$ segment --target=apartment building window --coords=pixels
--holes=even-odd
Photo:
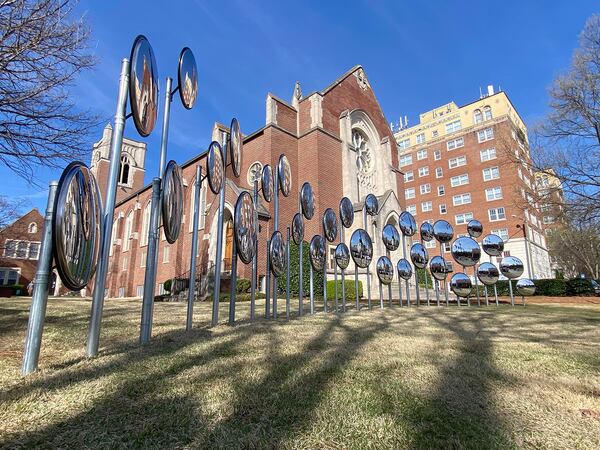
[[[404,182],[409,182],[414,180],[414,173],[413,171],[409,171],[404,173]]]
[[[163,263],[167,263],[169,262],[170,252],[170,248],[169,246],[165,246],[163,249]]]
[[[418,171],[419,177],[423,177],[429,175],[429,170],[428,166],[425,166],[418,169]]]
[[[475,124],[477,124],[483,122],[483,115],[481,110],[480,109],[476,109],[474,112],[473,119]]]
[[[454,139],[447,142],[447,149],[448,151],[463,147],[464,145],[464,137],[461,137]]]
[[[443,169],[440,167],[439,167],[435,169],[435,172],[436,178],[442,178],[443,176]]]
[[[422,149],[417,151],[417,160],[421,160],[427,158],[427,151],[426,149]]]
[[[492,118],[492,111],[490,106],[487,106],[483,108],[484,121],[491,120]]]
[[[486,198],[487,201],[491,201],[501,199],[503,198],[502,192],[502,188],[500,187],[496,187],[494,188],[489,188],[485,190]]]
[[[481,162],[485,162],[491,160],[496,159],[496,149],[494,148],[489,148],[484,150],[480,151],[480,158]]]
[[[445,195],[445,187],[442,185],[441,185],[437,187],[438,196],[442,196]]]
[[[488,181],[496,179],[498,179],[500,176],[498,167],[494,167],[490,168],[487,168],[483,170],[483,177],[484,181]]]
[[[427,241],[425,242],[425,246],[427,249],[431,249],[436,247],[436,241],[434,240],[430,240],[432,241]]]
[[[543,223],[546,224],[551,224],[555,222],[554,218],[551,216],[543,216]]]
[[[404,155],[400,156],[399,161],[399,167],[407,166],[408,165],[412,164],[412,154],[406,154],[408,155]]]
[[[124,298],[125,296],[125,289],[124,287],[120,287],[118,290],[118,297],[120,298]]]
[[[494,138],[494,132],[492,127],[481,130],[477,132],[478,142],[481,143],[490,140]]]
[[[505,220],[506,216],[504,207],[499,207],[497,208],[492,208],[488,210],[489,219],[490,221],[494,221]]]
[[[492,228],[491,233],[497,235],[505,241],[507,241],[509,238],[508,228],[502,228],[500,229],[493,229]]]
[[[453,204],[454,206],[458,206],[471,203],[471,194],[469,193],[465,193],[463,194],[454,195],[453,198]]]
[[[6,240],[4,245],[5,245],[3,256],[8,258],[37,260],[39,258],[40,246],[40,242],[21,241],[13,240]]]
[[[410,148],[410,138],[406,138],[398,142],[398,147],[402,150],[407,149],[409,146]]]
[[[144,268],[145,267],[146,267],[147,256],[147,252],[142,250],[141,257],[140,267]]]
[[[38,242],[30,242],[29,245],[29,249],[28,258],[34,260],[38,260],[39,257],[40,247],[41,244]]]
[[[446,204],[440,204],[439,207],[440,214],[445,214],[447,213],[447,209]]]
[[[464,213],[455,215],[455,222],[457,225],[469,223],[468,222],[473,219],[473,214],[470,212],[466,213]]]
[[[405,199],[410,199],[415,198],[415,188],[409,188],[405,189]]]
[[[432,138],[438,137],[438,130],[433,130],[432,133]]]
[[[20,272],[18,268],[10,268],[2,267],[0,270],[0,286],[11,286],[17,284],[20,278]]]
[[[143,285],[137,285],[136,290],[136,297],[143,297]]]
[[[449,164],[449,168],[454,168],[466,165],[466,156],[461,156],[453,158],[451,158],[448,162]]]
[[[417,211],[416,205],[408,205],[406,209],[408,212],[414,215],[418,212]]]
[[[419,144],[424,143],[425,141],[425,133],[421,133],[416,136],[416,143]]]
[[[445,127],[446,134],[452,133],[460,130],[461,128],[461,124],[460,120],[456,120],[454,121],[446,124]]]
[[[440,160],[441,158],[441,151],[439,150],[435,150],[434,153],[434,159],[436,160]]]
[[[465,174],[461,175],[455,176],[451,178],[451,186],[454,187],[465,185],[469,183],[469,178],[468,174]]]
[[[446,260],[446,265],[448,274],[453,272],[453,263],[450,261]],[[443,243],[444,251],[448,253],[451,252],[451,244],[449,243]]]
[[[422,194],[426,194],[431,192],[431,185],[428,183],[420,185],[420,193]]]
[[[432,211],[432,201],[428,201],[426,202],[422,202],[421,204],[421,208],[422,212],[428,212]]]

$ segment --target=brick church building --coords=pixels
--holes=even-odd
[[[285,154],[290,162],[292,173],[292,189],[289,197],[280,196],[280,211],[279,228],[284,236],[293,216],[298,210],[298,190],[305,181],[311,182],[315,196],[315,215],[311,221],[305,221],[305,241],[321,231],[321,217],[326,208],[332,207],[337,213],[340,199],[345,195],[354,201],[356,213],[354,227],[344,233],[347,243],[354,228],[362,227],[361,201],[369,192],[377,195],[381,203],[378,217],[370,217],[367,227],[374,241],[374,261],[385,252],[379,236],[383,224],[397,222],[399,212],[404,209],[404,199],[401,204],[396,193],[404,191],[402,176],[398,170],[398,152],[394,136],[362,67],[356,66],[322,90],[303,96],[298,83],[290,103],[267,93],[265,125],[255,131],[244,130],[241,177],[237,179],[228,167],[224,217],[222,277],[225,281],[230,277],[233,230],[232,215],[237,196],[244,190],[252,191],[253,181],[266,163],[275,168],[280,154]],[[145,144],[125,139],[121,159],[117,203],[114,219],[110,266],[107,284],[107,295],[113,297],[133,297],[142,295],[147,254],[151,185],[144,185]],[[206,162],[204,157],[195,157],[181,165],[184,179],[184,223],[178,240],[170,246],[162,233],[159,244],[156,293],[162,293],[164,280],[188,274],[192,239],[192,220],[190,213],[193,209],[195,166],[200,163],[205,173]],[[208,280],[215,265],[218,198],[209,190],[206,181],[202,187],[199,230],[198,271]],[[264,291],[266,241],[273,232],[273,204],[261,201],[259,207],[259,287]],[[91,168],[97,175],[101,190],[105,191],[111,130],[108,124],[101,140],[94,145]],[[212,139],[221,142],[229,129],[221,124],[214,124]],[[251,266],[238,263],[238,276],[250,278]],[[328,270],[334,271],[332,253],[336,243],[331,243],[328,249]],[[353,273],[354,267],[352,263],[347,271]],[[398,255],[392,255],[394,260],[402,256]]]

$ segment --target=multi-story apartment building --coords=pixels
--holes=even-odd
[[[505,256],[512,255],[520,258],[525,263],[525,276],[543,278],[552,276],[541,213],[535,199],[535,182],[531,168],[527,132],[525,125],[505,92],[494,93],[490,86],[486,96],[460,107],[452,102],[421,114],[418,125],[402,128],[394,133],[399,147],[399,168],[404,174],[404,193],[400,193],[406,201],[406,209],[415,215],[418,222],[445,219],[454,226],[456,236],[466,235],[466,224],[473,218],[480,220],[484,227],[484,234],[495,233],[505,240]],[[428,242],[427,246],[432,254],[436,252],[437,242]]]
[[[548,169],[535,172],[534,175],[538,201],[540,204],[540,210],[542,214],[542,220],[544,224],[546,235],[553,230],[561,226],[563,220],[564,208],[564,194],[560,180],[552,169]]]

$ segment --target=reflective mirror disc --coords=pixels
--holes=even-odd
[[[500,273],[497,267],[493,264],[489,262],[486,262],[479,265],[477,269],[477,275],[479,280],[485,285],[490,286],[496,283],[499,279]]]
[[[427,265],[429,259],[427,250],[421,243],[416,243],[411,246],[410,253],[410,258],[414,265],[418,268],[425,268]]]
[[[519,258],[512,256],[502,258],[500,265],[500,272],[507,278],[511,279],[515,279],[519,277],[523,274],[524,270],[524,266],[522,261]]]
[[[265,164],[262,171],[261,181],[261,185],[263,196],[266,202],[271,202],[273,197],[273,177],[271,165]]]
[[[300,197],[301,208],[305,218],[310,221],[314,215],[314,194],[310,183],[306,182],[301,186]]]
[[[336,240],[338,228],[337,219],[336,215],[332,208],[327,208],[324,213],[323,218],[323,224],[324,234],[327,241],[332,242]]]
[[[481,222],[477,220],[473,219],[468,222],[467,227],[467,231],[470,236],[474,238],[476,238],[480,237],[483,232],[483,226]]]
[[[434,256],[431,260],[429,264],[430,273],[434,279],[441,281],[446,279],[447,273],[446,266],[446,262],[443,257],[439,256]]]
[[[469,267],[474,266],[479,260],[481,256],[481,250],[477,242],[473,238],[463,236],[455,240],[452,244],[451,249],[451,253],[456,262],[462,266]]]
[[[247,191],[243,191],[239,196],[235,205],[234,220],[234,234],[236,241],[236,249],[239,257],[244,264],[248,264],[252,262],[256,249],[255,245],[257,238],[254,226],[254,206],[251,195]]]
[[[291,167],[287,158],[283,153],[279,158],[278,167],[278,171],[279,183],[282,194],[286,197],[290,195],[289,194],[291,189],[292,179]]]
[[[485,236],[482,241],[482,245],[483,251],[487,254],[491,256],[502,256],[504,249],[504,242],[502,238],[497,235],[493,234],[488,234],[490,235]]]
[[[222,149],[219,143],[215,141],[211,142],[207,156],[207,167],[206,169],[209,186],[212,192],[217,195],[219,194],[222,186],[224,173]]]
[[[403,258],[398,261],[396,269],[397,269],[398,275],[401,278],[405,280],[409,280],[411,277],[413,272],[412,267],[409,261]]]
[[[427,242],[431,241],[435,238],[433,225],[431,223],[427,222],[423,222],[420,227],[420,232],[421,238],[422,240]]]
[[[454,231],[452,226],[445,220],[437,220],[433,225],[434,232],[434,236],[438,242],[443,243],[448,243],[453,239],[454,235]]]
[[[388,224],[383,227],[382,233],[382,240],[387,250],[392,251],[397,250],[400,244],[400,235],[396,227],[392,224]]]
[[[472,283],[470,278],[465,274],[460,272],[453,275],[450,282],[450,288],[457,296],[462,297],[467,297],[471,294],[472,290]]]
[[[403,211],[399,217],[399,226],[402,233],[406,236],[413,236],[417,231],[417,225],[413,215],[407,211]]]
[[[353,260],[358,267],[365,268],[370,264],[373,256],[373,248],[371,239],[367,232],[363,229],[358,229],[353,232],[350,241],[350,252]]]
[[[242,135],[238,120],[235,118],[233,118],[230,127],[230,139],[229,143],[231,155],[231,166],[235,177],[239,179],[241,167],[241,157],[242,153],[243,141]]]
[[[292,223],[291,232],[293,241],[297,246],[301,243],[304,237],[304,221],[302,216],[300,213],[296,213],[293,218]]]
[[[188,47],[184,47],[181,52],[179,57],[178,78],[179,92],[182,103],[187,110],[192,109],[196,101],[198,88],[197,69],[196,61],[192,51]]]
[[[349,198],[343,197],[340,202],[339,210],[340,220],[343,227],[348,228],[352,226],[354,219],[354,209],[353,204]]]
[[[100,194],[96,180],[86,165],[80,162],[73,162],[66,167],[61,176],[57,190],[54,205],[52,243],[54,258],[59,276],[66,287],[72,290],[79,290],[86,286],[94,274],[98,260],[102,235],[102,208]]]
[[[347,268],[349,264],[350,260],[350,253],[348,248],[345,243],[340,243],[336,246],[335,253],[335,259],[337,264],[342,270]]]
[[[162,201],[162,205],[161,209],[162,213],[163,230],[167,241],[172,244],[176,241],[181,229],[181,225],[183,216],[183,186],[181,170],[175,161],[171,160],[167,165],[164,178],[162,183],[163,187],[161,197]]]
[[[321,235],[314,235],[310,243],[309,252],[311,264],[314,270],[318,272],[323,271],[325,264],[325,241]]]
[[[276,276],[281,276],[285,269],[286,259],[285,244],[282,236],[279,231],[275,231],[272,235],[269,246],[270,262],[271,269],[272,273]]]
[[[536,287],[533,281],[525,278],[526,279],[521,279],[517,282],[516,286],[517,292],[519,295],[526,296],[530,296],[534,294],[536,290]]]
[[[148,41],[142,34],[136,37],[132,47],[130,59],[129,84],[129,94],[131,111],[135,126],[139,134],[143,137],[147,137],[153,130],[156,122],[158,109],[158,85],[157,66],[152,48]]]
[[[394,267],[390,259],[386,256],[381,256],[377,262],[376,269],[378,277],[381,283],[385,285],[389,285],[393,282],[394,274]]]
[[[366,211],[368,215],[373,216],[377,215],[379,211],[378,199],[377,198],[374,194],[368,194],[365,199],[365,205]]]

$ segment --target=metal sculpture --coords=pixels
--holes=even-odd
[[[310,266],[310,313],[314,314],[315,310],[314,293],[314,280],[313,270],[319,272],[325,268],[325,239],[320,235],[315,235],[311,240],[309,248],[309,253],[311,265]]]
[[[327,208],[324,213],[322,221],[323,231],[323,236],[326,242],[333,242],[337,239],[338,227],[337,218],[335,213],[332,208]],[[328,312],[327,291],[327,267],[325,264],[323,271],[324,286],[323,289],[324,308],[324,312]],[[336,302],[335,307],[337,313],[337,294],[334,302]],[[337,285],[337,271],[335,278],[335,282]]]
[[[428,253],[425,247],[420,243],[416,243],[411,246],[410,253],[410,257],[413,264],[416,268],[414,272],[416,289],[416,305],[419,306],[420,304],[420,293],[418,273],[418,269],[422,269],[426,268],[428,263],[429,259]]]
[[[451,254],[457,263],[462,266],[464,272],[466,272],[466,267],[472,267],[476,265],[481,256],[481,249],[475,240],[470,237],[463,236],[456,239],[453,243],[451,249]],[[467,296],[468,305],[470,306],[470,297]],[[457,300],[460,307],[460,295]],[[480,304],[479,295],[477,295],[479,305]]]
[[[406,236],[412,237],[417,231],[417,226],[414,217],[411,213],[407,211],[403,211],[399,217],[399,226],[402,233],[402,237],[403,259],[408,261],[407,258]],[[407,299],[407,306],[410,306],[409,278],[403,278],[405,281],[405,287]],[[411,271],[412,274],[412,268]]]
[[[396,227],[392,224],[388,224],[383,227],[382,233],[382,240],[386,249],[386,258],[390,259],[390,252],[397,250],[400,245],[400,235]],[[388,290],[389,306],[392,307],[392,294],[391,281],[387,284]],[[380,305],[383,309],[383,305],[381,293],[381,283],[380,284]],[[390,265],[392,265],[392,276],[393,274],[393,266],[390,260]],[[381,277],[379,277],[380,281],[381,282]]]
[[[502,255],[504,248],[504,242],[502,238],[497,235],[493,234],[489,234],[483,238],[482,243],[482,249],[489,257],[490,264],[492,260],[492,256],[498,257]],[[499,302],[498,298],[497,287],[495,283],[493,283],[496,306],[498,306]]]
[[[434,236],[433,225],[428,222],[423,222],[420,227],[419,232],[420,230],[420,235],[421,243],[431,241],[436,238]],[[430,306],[430,300],[427,271],[425,274],[425,290],[426,296],[427,306]],[[439,297],[438,299],[438,307],[439,305]]]
[[[503,257],[500,263],[500,272],[508,279],[510,296],[511,298],[511,305],[514,306],[514,297],[512,287],[512,279],[516,279],[522,275],[524,271],[524,267],[523,262],[518,258],[513,256]]]
[[[304,182],[298,194],[298,215],[302,220],[302,216],[308,220],[311,220],[314,215],[314,194],[310,183]],[[299,316],[303,316],[303,241],[303,237],[298,244],[299,244]],[[304,230],[304,225],[302,225],[302,226]],[[303,231],[302,235],[304,235]]]
[[[389,257],[384,255],[378,259],[376,267],[377,274],[380,282],[379,285],[380,309],[384,309],[382,287],[385,283],[390,288],[393,281],[394,267]],[[390,306],[391,304],[391,297],[390,299]]]
[[[397,270],[399,280],[403,279],[408,286],[408,281],[412,276],[412,267],[408,260],[403,258],[398,261],[396,268],[396,272]],[[399,283],[399,303],[402,307],[402,293],[400,280]],[[407,294],[407,305],[410,306],[410,294],[407,286],[406,292]]]
[[[452,241],[454,235],[454,231],[452,225],[445,220],[437,220],[433,225],[434,236],[440,245],[440,255],[445,261],[444,254],[444,245]],[[446,303],[446,306],[449,306],[448,284],[447,281],[444,281],[444,291]],[[448,269],[448,262],[446,262],[446,266]],[[448,270],[445,272],[448,273]]]
[[[454,274],[451,278],[450,285],[451,290],[459,297],[466,297],[470,296],[472,289],[472,285],[470,277],[464,273],[459,272]]]
[[[531,279],[524,278],[519,280],[516,285],[517,293],[521,295],[522,301],[523,306],[525,306],[525,296],[529,296],[534,295],[535,291],[536,291],[536,287],[534,283]]]
[[[445,259],[441,256],[434,256],[430,261],[429,266],[431,275],[435,281],[435,286],[436,298],[437,306],[440,306],[439,285],[440,280],[445,282],[447,276],[446,265],[447,265]]]
[[[350,254],[355,264],[355,283],[356,305],[356,310],[360,311],[358,280],[358,268],[367,268],[372,260],[373,252],[373,248],[371,239],[368,233],[363,229],[358,229],[353,232],[350,241]]]
[[[368,194],[365,198],[363,208],[363,227],[367,234],[369,229],[367,217],[372,215],[372,217],[377,215],[379,211],[379,206],[377,197],[373,194]],[[367,290],[368,308],[372,309],[371,296],[370,267],[370,262],[366,265],[367,281]]]
[[[478,266],[477,271],[477,277],[482,283],[485,287],[486,304],[490,305],[489,304],[488,293],[487,286],[494,286],[498,280],[500,274],[498,269],[495,265],[490,262],[484,262]],[[496,306],[498,306],[498,298],[496,294]]]
[[[342,311],[346,312],[345,278],[345,269],[348,267],[350,259],[350,252],[348,247],[345,243],[345,236],[344,229],[350,228],[353,224],[354,220],[354,208],[351,200],[347,197],[343,197],[340,202],[339,207],[339,214],[341,226],[340,233],[340,242],[336,248],[335,253],[336,265],[341,269],[342,291]]]

